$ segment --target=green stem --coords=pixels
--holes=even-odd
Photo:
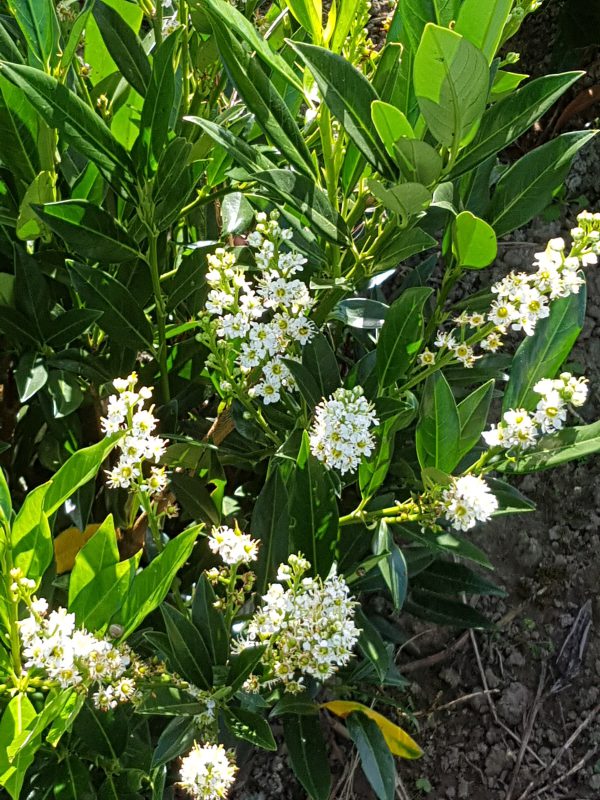
[[[167,358],[166,323],[166,310],[160,282],[160,273],[158,261],[158,253],[157,248],[158,236],[152,233],[149,238],[148,262],[150,269],[156,309],[158,341],[157,360],[160,368],[163,403],[168,403],[170,399]]]
[[[11,553],[10,538],[8,527],[3,524],[2,529],[6,543],[2,557],[2,570],[5,583],[5,595],[7,599],[6,607],[8,620],[10,647],[13,667],[16,675],[20,676],[22,672],[21,651],[21,644],[18,625],[18,600],[13,602],[10,587],[13,581],[10,572],[13,566]]]

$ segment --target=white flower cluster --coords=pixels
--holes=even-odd
[[[152,389],[148,387],[140,387],[139,391],[134,391],[138,380],[136,372],[123,379],[115,379],[113,383],[118,394],[110,397],[108,401],[107,416],[101,420],[102,429],[108,435],[120,432],[125,434],[119,446],[121,453],[116,467],[106,471],[109,488],[121,488],[145,492],[152,496],[160,494],[165,488],[168,481],[164,467],[152,466],[147,477],[143,473],[143,462],[148,461],[157,463],[166,451],[166,441],[152,434],[159,421],[152,415],[153,405],[148,409],[144,409],[145,401],[152,399]]]
[[[566,421],[568,409],[582,406],[586,401],[588,392],[587,379],[577,378],[565,371],[556,379],[543,379],[537,382],[532,389],[541,396],[533,415],[524,409],[510,409],[503,414],[501,421],[483,434],[483,438],[490,447],[498,446],[508,450],[513,448],[523,450],[530,448],[535,442],[540,434],[552,434],[563,428]]]
[[[227,526],[214,527],[208,540],[209,546],[212,552],[220,556],[226,565],[234,565],[242,563],[246,564],[256,560],[258,553],[258,549],[259,543],[248,535],[243,533],[236,524],[235,530]]]
[[[474,475],[465,475],[454,480],[451,486],[444,491],[442,497],[444,508],[444,515],[456,530],[466,531],[472,528],[479,522],[486,522],[498,508],[498,501],[483,479]]]
[[[315,330],[307,315],[313,302],[306,284],[293,276],[302,269],[307,260],[298,253],[281,249],[283,244],[291,238],[291,231],[280,228],[275,211],[268,220],[264,213],[256,214],[257,228],[247,238],[248,244],[255,249],[255,259],[260,273],[253,284],[248,280],[245,267],[237,263],[235,254],[221,247],[208,257],[209,269],[206,278],[211,289],[206,303],[206,310],[218,317],[216,329],[218,336],[224,344],[228,341],[236,344],[237,353],[236,364],[243,374],[253,373],[259,380],[250,387],[251,396],[261,397],[265,404],[278,402],[283,389],[294,389],[295,385],[291,374],[282,361],[282,357],[293,358],[298,356],[297,345],[304,346],[311,338]]]
[[[46,600],[34,598],[31,604],[31,614],[18,623],[23,649],[24,668],[28,670],[40,670],[51,680],[63,688],[82,687],[87,689],[96,684],[97,690],[93,696],[94,704],[101,710],[113,709],[117,704],[129,701],[136,696],[136,687],[133,679],[124,675],[131,662],[130,656],[126,649],[116,647],[105,639],[99,638],[86,630],[75,628],[75,615],[63,608],[47,613],[48,606]]]
[[[180,774],[180,785],[196,800],[223,800],[227,795],[235,779],[237,767],[230,759],[222,745],[215,745],[207,744],[201,745],[195,744],[191,751],[182,760]]]
[[[360,465],[362,458],[371,454],[375,444],[374,438],[369,429],[378,424],[372,404],[365,398],[361,387],[356,387],[350,390],[339,387],[328,399],[323,399],[315,409],[315,417],[310,433],[310,446],[312,454],[330,469],[339,469],[342,474],[353,471]]]
[[[302,687],[303,675],[309,675],[321,681],[326,680],[350,660],[360,632],[354,621],[355,601],[351,599],[349,589],[344,579],[333,572],[325,579],[304,577],[311,565],[300,555],[290,555],[287,564],[280,565],[276,579],[287,584],[275,583],[270,585],[260,607],[250,621],[244,637],[238,644],[238,650],[265,644],[267,648],[261,660],[267,671],[267,682],[282,682],[288,691],[299,691]]]

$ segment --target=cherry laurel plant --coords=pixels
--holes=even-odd
[[[596,131],[569,131],[539,144],[531,132],[522,156],[508,165],[504,150],[529,130],[581,76],[575,71],[536,78],[512,71],[519,58],[506,45],[538,0],[399,0],[391,11],[379,49],[368,39],[368,0],[340,0],[325,15],[320,0],[277,0],[236,4],[221,0],[5,0],[0,3],[0,633],[0,793],[16,798],[226,798],[257,747],[273,752],[284,742],[291,767],[310,799],[327,800],[333,790],[326,744],[344,726],[377,798],[393,800],[397,761],[422,755],[394,647],[405,638],[408,616],[460,628],[491,626],[466,595],[502,595],[485,573],[493,568],[485,555],[486,523],[497,514],[532,512],[533,504],[509,484],[509,476],[552,468],[600,451],[600,423],[580,422],[589,384],[568,357],[584,323],[586,278],[600,254],[600,215],[575,208],[562,189],[571,160]],[[460,279],[494,264],[499,238],[562,202],[570,235],[542,243],[518,269],[465,294]]]

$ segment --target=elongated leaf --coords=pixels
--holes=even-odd
[[[36,213],[47,226],[67,242],[70,247],[81,256],[108,263],[118,263],[139,258],[140,254],[135,243],[124,228],[106,211],[85,200],[66,200],[58,202],[32,206]]]
[[[235,86],[248,108],[255,116],[257,123],[267,138],[271,140],[292,163],[306,175],[314,175],[315,168],[304,138],[283,99],[265,73],[257,56],[248,54],[244,48],[230,35],[227,27],[220,18],[209,13],[221,57],[230,79]]]
[[[513,142],[542,116],[570,86],[582,76],[582,72],[568,72],[561,74],[543,76],[532,81],[517,91],[502,99],[487,110],[483,116],[478,132],[473,141],[461,154],[450,174],[453,179],[466,173],[491,156],[499,152]]]
[[[189,751],[192,747],[197,734],[196,724],[192,718],[185,716],[173,718],[162,732],[159,738],[155,749],[152,756],[152,767],[155,768],[167,763]]]
[[[448,473],[452,472],[459,460],[460,434],[460,423],[458,410],[451,389],[442,373],[438,371],[429,376],[425,384],[416,433],[416,445],[419,462],[422,468],[434,467]]]
[[[525,474],[554,468],[570,461],[579,460],[600,452],[600,420],[591,424],[564,429],[555,434],[544,436],[530,449],[519,456],[518,460],[511,462],[506,462],[498,467],[501,471],[516,474]]]
[[[151,76],[151,69],[150,64],[140,40],[130,26],[117,11],[100,0],[96,0],[93,10],[93,16],[100,29],[105,45],[124,77],[139,94],[145,95]]]
[[[172,668],[185,679],[202,688],[209,688],[212,683],[212,674],[210,656],[202,638],[196,628],[184,615],[168,604],[163,604],[161,608],[172,653]]]
[[[24,403],[32,397],[45,386],[48,379],[48,373],[44,359],[39,356],[35,351],[28,351],[20,360],[15,372],[15,380],[20,401]]]
[[[289,552],[288,546],[289,536],[288,492],[279,469],[274,468],[264,485],[257,499],[252,516],[250,528],[253,537],[261,542],[258,564],[256,569],[258,591],[263,591],[274,574],[279,564],[286,560]]]
[[[187,560],[192,550],[201,526],[195,526],[186,530],[168,542],[163,551],[144,569],[136,575],[124,604],[119,613],[117,619],[125,628],[121,638],[126,639],[151,612],[160,605],[167,593],[177,572]]]
[[[326,753],[326,749],[318,717],[310,715],[287,714],[282,716],[285,740],[288,751],[288,756],[293,770],[311,800],[328,800],[331,788],[331,777]]]
[[[462,564],[445,561],[436,561],[415,578],[415,584],[422,588],[444,595],[458,595],[463,592],[477,595],[506,597],[506,592],[494,584],[480,576],[469,568]]]
[[[471,450],[478,442],[485,427],[495,383],[492,379],[474,391],[458,404],[458,411],[460,426],[459,460]]]
[[[3,143],[0,155],[0,159],[7,168],[26,185],[30,185],[41,168],[37,148],[37,141],[39,122],[36,111],[21,90],[6,79],[0,71],[0,134]]]
[[[177,29],[166,38],[160,45],[154,56],[151,75],[141,114],[141,124],[140,141],[145,145],[142,152],[148,153],[154,165],[158,163],[160,155],[166,140],[175,98],[175,71],[173,63],[175,50],[181,37],[181,30]]]
[[[377,567],[383,578],[389,590],[395,610],[401,610],[406,598],[408,583],[408,574],[406,562],[403,553],[394,541],[393,536],[386,523],[381,521],[374,538],[374,553],[385,555],[382,559],[378,561]]]
[[[462,629],[468,628],[489,629],[496,627],[480,613],[469,605],[426,590],[415,590],[405,605],[405,610],[418,617],[437,624]]]
[[[464,0],[461,5],[456,23],[455,30],[475,45],[486,57],[490,64],[500,43],[505,25],[512,7],[512,0]]]
[[[503,410],[518,408],[534,409],[540,397],[533,390],[534,385],[542,378],[553,378],[569,354],[583,327],[585,318],[586,298],[585,287],[581,287],[578,294],[558,299],[552,303],[549,316],[539,321],[532,336],[527,336],[519,346],[513,359],[509,380],[503,399]]]
[[[320,42],[322,38],[322,5],[321,0],[285,0],[286,4],[295,18],[310,35],[313,42]]]
[[[486,215],[497,236],[501,236],[525,224],[542,211],[550,204],[553,194],[562,184],[568,172],[573,158],[577,151],[596,135],[596,131],[577,131],[563,134],[527,153],[512,165],[502,176],[498,182]]]
[[[1,308],[0,319],[0,330],[5,334],[16,344],[21,346],[28,345],[34,348],[40,345],[44,339],[36,338],[36,334],[31,329],[31,323],[25,315],[9,307],[5,306]]]
[[[241,138],[234,134],[226,128],[209,120],[194,116],[187,116],[183,119],[200,127],[215,141],[220,145],[242,166],[251,173],[259,169],[268,170],[273,168],[273,163],[255,147],[248,144]]]
[[[65,312],[52,322],[47,338],[47,342],[52,345],[55,349],[66,346],[70,342],[84,334],[101,315],[101,312],[95,310],[74,308]]]
[[[498,509],[494,512],[493,516],[515,513],[527,513],[536,509],[535,503],[528,498],[514,487],[508,483],[498,478],[493,478],[487,477],[486,481],[498,501]]]
[[[274,194],[276,200],[282,199],[294,209],[301,213],[317,231],[334,243],[347,243],[350,237],[343,218],[332,208],[326,195],[311,179],[297,173],[282,169],[258,172],[253,176],[260,184],[268,189],[270,194]]]
[[[84,5],[72,26],[65,46],[62,53],[60,64],[61,69],[66,71],[71,64],[74,56],[80,44],[82,34],[86,26],[96,0],[85,0]]]
[[[118,186],[132,181],[133,168],[129,156],[97,114],[76,95],[54,78],[34,68],[25,65],[0,63],[0,73],[21,90],[48,125],[59,130],[66,141],[82,154],[94,162],[109,181]]]
[[[224,718],[226,726],[235,737],[242,740],[248,741],[257,747],[270,751],[275,751],[277,747],[271,728],[268,722],[260,715],[243,708],[235,707],[229,707],[224,712]]]
[[[335,700],[323,704],[323,708],[342,718],[346,718],[353,713],[360,712],[376,723],[383,735],[388,747],[393,754],[406,759],[415,759],[422,756],[423,752],[419,746],[405,731],[381,714],[369,707],[355,701]]]
[[[57,57],[56,46],[59,36],[59,27],[52,0],[9,0],[8,5],[26,39],[30,53],[32,57],[31,62],[35,64],[39,69],[43,70]]]
[[[102,312],[98,325],[116,342],[130,348],[153,349],[153,334],[151,325],[139,303],[125,286],[107,272],[75,262],[70,262],[72,282],[78,292],[89,307]]]
[[[375,264],[374,274],[390,268],[396,268],[407,258],[435,246],[438,241],[420,228],[412,228],[404,231],[399,231],[381,251],[376,251],[374,260]]]
[[[394,169],[371,118],[371,107],[373,102],[379,99],[375,90],[364,76],[342,57],[323,48],[312,45],[289,42],[290,46],[301,58],[313,75],[325,102],[334,116],[338,119],[358,149],[375,169],[391,178],[394,174]]]
[[[8,748],[22,733],[35,723],[36,710],[26,694],[20,692],[13,696],[4,709],[0,722],[0,786],[4,787],[13,800],[19,799],[26,772],[33,761],[36,751],[41,743],[41,737],[39,736],[32,740],[19,751],[11,761],[8,755]]]
[[[51,533],[46,513],[44,509],[45,499],[50,487],[50,483],[45,483],[30,492],[23,504],[12,525],[11,536],[12,555],[14,566],[20,568],[27,577],[36,580],[41,577],[53,559],[53,549]]]
[[[414,70],[414,86],[420,109],[433,136],[444,146],[456,149],[479,121],[485,109],[489,78],[489,69],[484,55],[466,39],[453,31],[431,24],[426,25],[415,59]]]
[[[358,711],[354,711],[346,718],[346,724],[349,734],[357,748],[362,768],[365,775],[379,800],[392,800],[395,796],[396,773],[393,756],[388,747],[383,735],[375,721]]]
[[[405,374],[416,357],[423,333],[423,308],[432,291],[430,288],[415,287],[405,291],[390,307],[381,330],[377,346],[377,371],[380,387],[384,388],[391,385]]]
[[[226,663],[229,651],[229,644],[228,633],[226,629],[222,612],[215,607],[216,596],[204,572],[197,582],[192,601],[192,621],[200,633],[210,654],[212,664],[222,665]]]
[[[303,349],[302,358],[302,363],[315,380],[321,394],[321,398],[327,397],[337,389],[341,383],[339,368],[335,354],[327,339],[323,334],[319,333],[313,337]]]

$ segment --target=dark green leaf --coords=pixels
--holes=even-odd
[[[463,629],[467,628],[488,629],[495,629],[494,625],[478,611],[467,604],[424,590],[415,590],[405,605],[405,610],[417,617],[439,625],[448,626]]]
[[[223,715],[226,726],[235,737],[242,740],[248,741],[256,747],[274,752],[277,748],[269,723],[261,716],[255,713],[239,707],[229,707],[223,710]]]
[[[384,388],[391,385],[404,375],[415,359],[423,336],[423,306],[433,291],[428,288],[415,287],[405,291],[390,307],[380,333],[377,346],[377,370],[380,388]]]
[[[162,732],[159,738],[155,749],[152,755],[152,769],[167,763],[189,751],[193,746],[197,733],[196,725],[192,717],[183,716],[181,717],[176,717],[168,723]]]
[[[396,775],[394,759],[377,724],[359,711],[351,713],[346,720],[346,725],[349,733],[358,750],[362,769],[376,795],[379,800],[392,800],[395,796]]]
[[[463,592],[476,595],[506,597],[506,592],[482,577],[469,568],[462,564],[444,561],[436,561],[414,579],[414,583],[420,587],[442,595],[458,595]]]
[[[52,0],[9,0],[9,7],[26,39],[31,59],[30,63],[34,63],[41,70],[47,69],[57,56],[57,45],[59,38],[59,26]]]
[[[428,377],[424,387],[419,419],[416,431],[416,447],[421,468],[434,467],[450,474],[458,463],[460,456],[460,422],[458,410],[450,386],[441,372],[437,371]]]
[[[361,608],[358,608],[355,615],[355,619],[357,626],[361,630],[357,645],[359,650],[362,654],[374,667],[378,677],[379,681],[383,684],[391,663],[391,658],[384,641],[377,629],[366,616]]]
[[[212,664],[221,665],[226,663],[229,652],[229,644],[228,633],[226,629],[222,612],[215,607],[216,597],[211,585],[203,572],[196,585],[192,600],[192,621],[200,633],[210,654]]]
[[[495,381],[492,379],[474,391],[458,404],[458,411],[460,426],[459,460],[465,455],[477,444],[486,425],[490,405],[494,389]]]
[[[293,770],[311,800],[328,800],[331,788],[331,778],[325,745],[318,716],[289,714],[282,716],[285,742],[288,750],[288,756]]]
[[[171,666],[180,676],[201,688],[208,689],[212,684],[212,673],[210,656],[203,639],[194,625],[182,614],[173,607],[164,603],[161,608],[172,652],[172,662]]]
[[[564,429],[555,434],[542,437],[532,448],[521,454],[517,460],[503,463],[499,468],[503,471],[518,474],[524,474],[554,468],[570,461],[583,459],[600,451],[600,420],[591,424]]]
[[[261,658],[265,651],[266,645],[243,649],[240,653],[233,656],[230,661],[227,683],[231,688],[232,694],[239,690],[260,662]]]
[[[177,29],[166,38],[159,46],[154,56],[151,76],[141,114],[141,127],[140,140],[144,146],[143,152],[149,155],[153,164],[157,164],[166,140],[175,98],[175,72],[173,64],[174,53],[181,37],[181,29]]]
[[[286,561],[289,551],[289,526],[288,493],[279,468],[275,467],[266,481],[257,499],[252,516],[250,528],[252,536],[260,541],[259,559],[256,570],[257,576],[257,591],[263,592],[275,573],[279,564]]]
[[[220,145],[243,167],[251,174],[258,169],[269,170],[274,166],[257,148],[248,144],[241,138],[234,134],[226,128],[209,120],[194,116],[188,116],[183,119],[200,127],[215,141]]]
[[[302,356],[302,364],[312,376],[316,382],[322,398],[327,397],[331,394],[340,386],[341,380],[336,357],[327,339],[323,334],[319,333],[313,337],[303,349]]]
[[[407,565],[403,554],[399,547],[395,544],[393,536],[385,521],[381,521],[375,534],[374,541],[374,553],[383,556],[378,562],[377,567],[383,578],[389,590],[395,609],[400,610],[405,602],[408,584],[408,576]]]
[[[151,67],[141,41],[130,26],[116,10],[102,2],[97,0],[93,9],[93,16],[101,32],[104,44],[117,65],[123,76],[140,95],[145,95],[151,76]]]
[[[67,346],[72,341],[83,335],[91,326],[102,315],[100,311],[89,309],[84,309],[74,308],[66,311],[53,321],[48,330],[47,343],[51,345],[56,349]]]
[[[48,373],[44,359],[35,352],[29,351],[22,356],[16,369],[14,374],[20,401],[23,403],[31,398],[44,387],[48,379]]]

